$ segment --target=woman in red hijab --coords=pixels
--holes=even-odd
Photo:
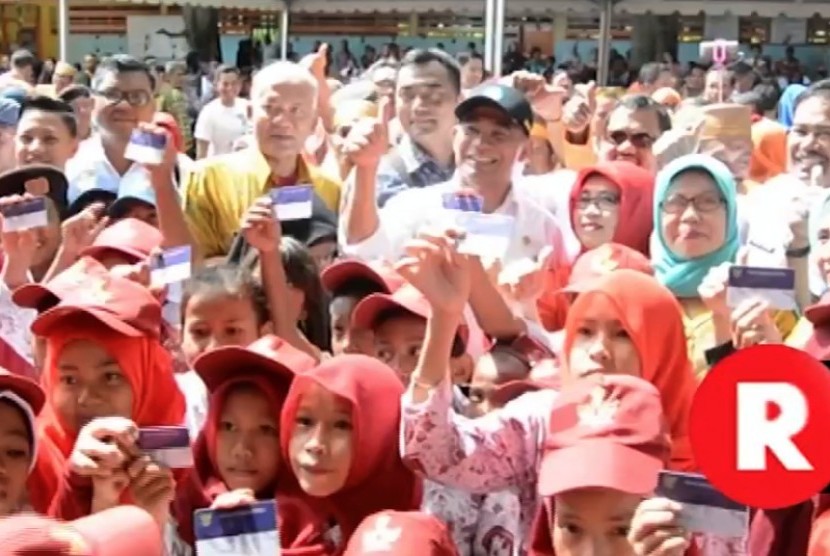
[[[311,371],[295,377],[283,408],[280,439],[283,456],[289,461],[299,489],[317,514],[331,526],[326,537],[338,547],[331,554],[340,554],[359,524],[369,515],[382,510],[418,510],[422,496],[422,486],[415,473],[408,469],[401,460],[398,447],[401,397],[405,388],[393,370],[376,359],[361,355],[343,355],[329,359]]]
[[[122,417],[130,420],[138,427],[170,425],[182,425],[185,411],[184,399],[174,380],[171,357],[160,342],[161,307],[150,291],[134,282],[104,273],[79,275],[77,289],[64,291],[60,303],[40,315],[32,325],[32,332],[46,341],[46,349],[42,385],[46,395],[46,405],[38,420],[38,436],[42,443],[36,468],[29,481],[30,502],[35,510],[45,512],[51,505],[50,514],[63,519],[79,518],[91,512],[92,481],[67,470],[67,463],[82,428],[91,421],[105,417]]]
[[[311,369],[315,363],[313,359],[275,336],[265,336],[247,347],[228,346],[209,351],[198,358],[192,365],[210,392],[209,411],[205,425],[193,446],[194,466],[187,478],[178,485],[175,506],[179,538],[191,547],[195,545],[193,522],[193,511],[218,504],[222,508],[223,500],[234,499],[236,505],[262,500],[278,499],[280,541],[283,554],[325,554],[322,539],[318,537],[313,514],[297,501],[280,496],[280,479],[288,469],[280,460],[279,439],[279,415],[294,375]]]
[[[654,175],[641,167],[627,161],[601,162],[582,170],[578,175],[571,191],[569,211],[572,228],[582,247],[583,253],[609,243],[617,243],[635,250],[648,257],[650,236],[653,228],[653,197]],[[561,269],[551,269],[546,276],[546,286],[544,292],[537,302],[542,323],[550,331],[559,330],[564,323],[567,305],[557,291],[569,281],[562,274]]]

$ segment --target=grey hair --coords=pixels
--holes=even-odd
[[[314,106],[316,109],[318,92],[318,84],[315,78],[309,70],[302,66],[296,63],[287,61],[275,61],[261,69],[253,76],[251,90],[251,99],[256,98],[260,93],[262,89],[268,88],[277,83],[291,83],[293,84],[304,83],[310,86],[313,90],[313,98]]]

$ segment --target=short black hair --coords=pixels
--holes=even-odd
[[[830,100],[830,79],[824,79],[814,83],[798,96],[794,104],[794,111],[803,102],[814,97],[821,97],[827,100]]]
[[[22,104],[20,112],[20,120],[26,112],[33,111],[38,111],[45,112],[57,115],[66,126],[70,134],[73,138],[77,137],[78,133],[77,119],[73,109],[67,102],[44,95],[38,95],[31,97],[27,97]]]
[[[383,286],[372,280],[364,278],[353,278],[347,280],[333,291],[330,294],[332,300],[345,297],[353,298],[359,300],[376,293],[384,293],[385,291]]]
[[[70,104],[74,101],[80,98],[92,98],[92,93],[89,88],[81,84],[73,84],[63,90],[59,93],[58,98],[65,103]]]
[[[461,84],[460,67],[454,58],[445,52],[437,49],[415,49],[411,50],[405,55],[401,61],[401,67],[414,66],[420,66],[435,62],[441,64],[447,71],[449,75],[451,84],[456,92],[461,92]]]
[[[241,77],[241,71],[236,66],[226,65],[221,65],[216,68],[214,75],[214,78],[218,78],[221,75],[225,75],[232,74],[238,76],[236,77]]]
[[[656,112],[660,131],[664,133],[668,131],[672,128],[671,118],[664,107],[646,95],[637,94],[625,95],[614,109],[623,108],[630,110],[652,110]]]
[[[15,50],[10,59],[10,63],[13,68],[18,69],[23,69],[27,67],[34,67],[37,63],[37,58],[28,50],[25,49]]]
[[[764,80],[755,86],[752,92],[757,94],[759,97],[758,109],[765,113],[773,111],[778,105],[781,95],[781,89],[775,80],[770,79],[768,80]]]
[[[754,90],[736,95],[732,98],[734,103],[750,107],[755,115],[762,115],[765,113],[761,108],[761,104],[762,100],[760,94]]]
[[[104,58],[99,64],[92,82],[92,90],[98,90],[103,79],[110,74],[133,73],[144,73],[149,80],[151,89],[155,89],[155,79],[151,71],[149,66],[140,60],[132,56],[124,54],[117,54]]]
[[[399,318],[413,318],[422,319],[426,325],[426,320],[402,307],[394,307],[382,311],[376,318],[373,324],[373,328],[379,327],[391,320]],[[451,358],[455,359],[465,354],[466,350],[466,345],[458,331],[454,338],[451,350]]]

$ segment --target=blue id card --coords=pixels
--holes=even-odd
[[[788,268],[772,268],[741,266],[732,266],[729,270],[727,297],[727,303],[732,309],[748,299],[760,299],[766,301],[772,309],[781,310],[797,310],[797,304],[795,298],[795,274],[793,270]]]
[[[159,285],[166,285],[184,281],[190,278],[192,270],[191,263],[192,251],[190,245],[186,245],[168,249],[152,260],[151,265],[151,279],[154,284]]]
[[[181,426],[161,426],[159,427],[147,427],[139,430],[138,447],[154,461],[171,469],[184,469],[192,467],[193,459],[188,428]]]
[[[21,231],[40,227],[44,227],[48,225],[48,215],[45,197],[35,197],[30,199],[25,199],[19,202],[0,207],[0,213],[3,217],[3,230],[7,232],[14,231]]]
[[[727,498],[712,486],[702,475],[667,471],[661,471],[659,476],[656,496],[679,502],[683,507],[681,514],[682,527],[691,532],[703,533],[725,537],[743,537],[748,533],[749,521],[749,508]]]
[[[124,155],[128,159],[140,163],[157,165],[163,161],[167,142],[167,135],[153,133],[141,130],[134,130],[132,133]]]
[[[277,525],[277,509],[275,501],[263,501],[249,506],[227,510],[213,510],[207,509],[197,510],[194,514],[194,530],[196,541],[196,551],[199,556],[272,556],[280,554],[280,549]]]
[[[276,188],[271,190],[271,198],[277,218],[281,222],[310,219],[312,215],[312,200],[314,192],[312,186],[308,185],[296,185]]]
[[[450,210],[454,210],[466,212],[481,212],[483,208],[483,200],[480,196],[473,194],[454,192],[443,193],[443,208]]]
[[[460,243],[458,248],[460,253],[491,259],[502,259],[507,251],[512,237],[515,221],[513,217],[497,214],[487,214],[472,212],[462,212],[457,215],[455,225],[464,230],[466,234],[464,238]]]

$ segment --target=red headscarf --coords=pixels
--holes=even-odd
[[[221,478],[216,461],[216,437],[222,410],[229,395],[236,386],[250,385],[267,397],[270,406],[278,412],[286,396],[288,382],[270,379],[263,375],[246,374],[242,368],[242,375],[223,384],[210,395],[207,421],[193,446],[194,466],[186,478],[177,487],[175,507],[179,536],[191,546],[195,543],[193,528],[193,514],[195,510],[209,507],[217,496],[228,491],[227,486]],[[256,494],[258,499],[278,499],[279,525],[281,547],[284,554],[316,554],[310,550],[312,544],[318,545],[320,554],[324,554],[322,539],[317,538],[318,529],[314,524],[314,515],[300,501],[284,499],[278,495],[279,476],[264,491]],[[280,474],[284,474],[287,464],[280,464]],[[293,552],[292,548],[303,547],[301,552]]]
[[[30,501],[36,510],[44,512],[55,492],[58,479],[64,472],[65,461],[71,453],[79,431],[73,429],[61,419],[54,406],[54,394],[58,376],[58,357],[66,345],[75,340],[90,339],[98,343],[115,358],[130,384],[133,396],[131,417],[138,427],[170,425],[177,426],[183,424],[185,411],[185,400],[173,377],[171,357],[155,337],[127,337],[110,330],[101,324],[68,319],[63,323],[59,324],[47,339],[47,346],[42,383],[47,399],[45,407],[38,420],[38,436],[43,447],[39,454],[37,465],[29,480]]]
[[[571,192],[570,201],[570,217],[572,223],[577,202],[588,179],[594,176],[602,176],[618,187],[620,196],[619,217],[612,241],[634,249],[647,256],[649,255],[649,241],[653,226],[653,193],[655,177],[652,173],[632,163],[625,161],[601,162],[581,170],[577,177]]]
[[[563,346],[562,376],[565,381],[573,378],[568,368],[570,356],[583,315],[589,310],[606,312],[609,318],[619,319],[637,349],[641,365],[640,376],[653,384],[660,391],[665,415],[670,427],[672,442],[672,452],[669,469],[683,471],[695,471],[695,466],[688,435],[688,420],[696,385],[691,363],[688,357],[681,309],[673,294],[652,277],[634,270],[621,269],[601,277],[580,295],[571,307],[565,327],[565,338]]]
[[[324,499],[305,496],[323,521],[334,517],[341,530],[344,545],[365,517],[382,510],[395,510],[406,511],[419,509],[422,495],[421,483],[414,473],[404,465],[399,454],[400,401],[404,388],[394,371],[380,361],[364,355],[343,355],[329,359],[311,371],[297,376],[292,385],[283,408],[280,437],[281,447],[285,460],[290,462],[289,447],[295,420],[303,396],[312,385],[317,385],[348,402],[352,408],[352,450],[353,458],[345,485],[336,493]]]

